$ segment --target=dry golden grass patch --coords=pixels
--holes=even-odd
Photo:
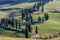
[[[1,11],[0,12],[0,19],[3,18],[4,18],[9,14]]]
[[[0,37],[0,40],[33,40],[31,39],[21,38],[17,38],[7,37]]]

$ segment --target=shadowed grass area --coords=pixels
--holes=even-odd
[[[23,3],[21,4],[17,4],[12,6],[2,7],[5,8],[29,8],[34,7],[32,6],[36,3]]]

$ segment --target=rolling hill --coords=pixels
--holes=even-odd
[[[52,12],[48,12],[49,11],[54,9],[54,10],[60,10],[60,2],[58,1],[51,2],[45,5],[45,12],[47,12],[49,14],[49,20],[41,24],[35,24],[35,25],[32,25],[32,31],[35,32],[35,28],[37,26],[38,27],[38,34],[40,34],[40,36],[51,35],[52,33],[57,33],[60,32],[60,13],[52,13]],[[4,8],[14,8],[15,7],[19,8],[22,5],[23,8],[25,6],[25,7],[29,7],[30,6],[27,2],[26,4],[19,4],[14,6],[9,6]],[[11,10],[9,12],[7,11],[7,12],[3,12],[1,11],[1,15],[3,15],[2,17],[4,16],[5,17],[7,14],[6,13],[10,13],[11,12]],[[33,19],[35,19],[36,22],[38,17],[44,14],[41,14],[41,15],[33,15]],[[6,40],[11,39],[15,40],[15,39],[18,40],[18,39],[21,40],[20,38],[11,38],[11,37],[9,37],[8,38],[6,37]],[[51,40],[59,40],[60,39],[60,37],[59,38],[51,39]],[[30,40],[30,39],[24,39],[23,37],[22,40]],[[0,37],[0,39],[5,40],[5,39],[3,39],[3,37]],[[9,33],[5,34],[5,36]],[[32,7],[33,3],[31,4]],[[22,28],[25,27],[24,25]],[[11,35],[8,35],[11,36]],[[3,14],[2,13],[3,13]],[[5,14],[4,14],[5,13]],[[5,15],[5,16],[4,15]],[[8,32],[8,31],[7,31]],[[14,35],[13,35],[14,36]],[[4,37],[5,38],[5,37]],[[32,39],[31,40],[32,40]]]

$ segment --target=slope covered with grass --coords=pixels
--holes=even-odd
[[[3,18],[4,18],[9,14],[1,11],[0,12],[0,19]]]
[[[51,2],[45,5],[45,9],[46,11],[53,10],[58,10],[59,12],[60,8],[60,1],[56,1],[58,0]]]
[[[49,14],[49,20],[43,23],[39,23],[39,24],[37,23],[38,24],[32,25],[32,32],[34,32],[35,33],[35,28],[37,26],[38,27],[38,34],[40,34],[40,36],[51,35],[52,33],[57,33],[57,32],[60,32],[60,13],[51,13],[51,12],[47,12]],[[54,2],[50,3],[45,6],[45,11],[48,11],[52,9],[55,9],[55,10],[60,10],[60,2],[59,1],[54,1]],[[11,38],[11,37],[9,37],[8,38],[6,37],[6,40],[11,39],[15,40],[16,39],[16,40],[30,40],[30,39],[23,39],[24,38],[20,39],[20,38]],[[39,15],[33,15],[33,18],[34,20],[37,21],[38,16],[39,17]],[[29,5],[26,6],[26,4],[23,4],[23,8],[25,6],[25,7],[29,7]],[[14,6],[10,6],[10,7],[5,7],[5,8],[10,8],[11,7],[12,9]],[[22,4],[18,4],[18,6],[15,6],[15,7],[21,7],[19,5],[22,5]],[[59,40],[60,38],[52,39],[52,40]],[[4,40],[3,37],[0,37],[0,39]],[[40,16],[44,14],[40,14]],[[13,35],[14,37],[15,35]],[[5,36],[6,36],[8,33]],[[2,17],[3,17],[3,16]],[[36,19],[36,20],[35,19]],[[24,26],[25,27],[25,26]],[[5,38],[5,37],[4,37]],[[31,40],[32,40],[32,39]]]
[[[60,32],[60,17],[59,19],[60,15],[59,13],[48,13],[50,18],[49,19],[49,20],[43,23],[39,24],[32,25],[33,29],[33,31],[35,31],[35,27],[38,26],[38,33],[41,35],[49,35],[55,32],[58,33],[56,32]],[[39,18],[37,16],[34,18]]]

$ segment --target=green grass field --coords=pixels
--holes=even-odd
[[[60,19],[58,18],[60,15],[59,13],[56,13],[52,14],[54,13],[49,13],[49,15],[50,19],[42,24],[37,24],[32,26],[35,31],[35,26],[38,26],[38,30],[39,34],[45,35],[49,34],[48,35],[53,33],[54,32],[60,32]],[[35,18],[36,18],[36,17],[35,16]]]
[[[49,14],[49,20],[43,23],[38,24],[38,23],[34,25],[32,25],[32,32],[35,32],[35,28],[37,26],[38,27],[38,34],[40,34],[40,36],[51,35],[52,33],[57,33],[60,32],[60,13],[51,13],[51,12],[48,12],[50,9],[60,10],[60,2],[59,1],[54,1],[55,2],[49,3],[45,5],[45,12],[47,12]],[[13,8],[15,6],[15,7],[20,8],[20,7],[24,7],[25,8],[25,7],[28,7],[29,8],[29,7],[32,7],[32,5],[35,4],[33,3],[31,5],[28,5],[27,3],[26,4],[18,4],[19,5],[9,6],[9,7],[4,7],[4,8]],[[11,36],[11,34],[7,35],[8,33],[12,32],[12,33],[16,33],[11,31],[6,31],[7,32],[7,34],[4,34],[6,38],[6,35],[7,35],[7,37]],[[33,18],[36,19],[36,22],[38,17],[39,16],[44,14],[40,14],[40,15],[33,15]],[[2,16],[0,16],[0,18],[3,17],[3,16],[5,17],[7,14],[4,14],[4,12],[0,12],[3,13],[3,14],[1,14]],[[56,40],[59,40],[60,38],[56,38]],[[55,39],[51,39],[51,40],[55,40]],[[12,35],[14,37],[15,35]],[[7,11],[6,13],[8,13]],[[18,40],[17,38],[16,40]],[[25,26],[22,26],[25,27]],[[4,16],[5,15],[5,16]],[[20,34],[19,34],[20,35]],[[23,34],[22,34],[23,35]],[[2,35],[1,35],[2,36]],[[12,39],[12,38],[11,38]],[[15,39],[15,38],[14,38]],[[4,39],[3,39],[4,40]],[[7,39],[8,40],[8,39]],[[24,39],[25,40],[25,39]],[[32,40],[32,39],[31,40]]]

